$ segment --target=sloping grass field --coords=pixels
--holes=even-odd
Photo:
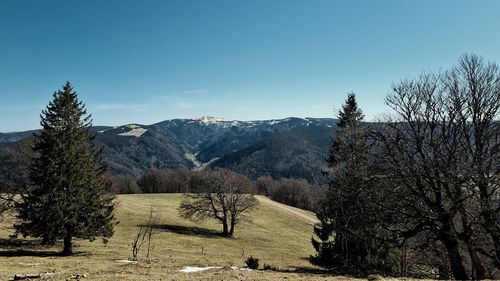
[[[43,279],[62,280],[75,278],[79,275],[87,280],[284,280],[341,280],[347,277],[333,277],[316,272],[307,260],[313,249],[310,242],[312,231],[311,221],[304,219],[314,220],[314,214],[294,208],[286,208],[266,198],[260,198],[256,207],[249,212],[250,221],[243,223],[236,228],[235,239],[223,238],[217,235],[221,227],[213,221],[195,223],[179,217],[177,209],[183,198],[182,194],[149,194],[147,195],[126,195],[116,196],[116,216],[119,222],[115,229],[115,234],[106,245],[99,240],[92,242],[77,240],[75,244],[76,255],[69,257],[62,257],[57,254],[62,248],[61,244],[49,247],[39,245],[38,241],[21,239],[16,240],[8,239],[13,232],[11,228],[12,218],[0,223],[0,280],[8,280],[16,275],[31,274],[39,274]],[[131,242],[138,226],[146,222],[152,204],[161,215],[161,221],[156,229],[158,233],[153,238],[153,248],[151,261],[145,261],[146,245],[139,254],[140,261],[136,264],[118,262],[131,257]],[[278,267],[280,271],[251,271],[233,270],[229,266],[245,267],[244,260],[250,255],[259,258],[261,267],[265,263]],[[192,273],[178,272],[186,266],[221,266],[224,268]]]

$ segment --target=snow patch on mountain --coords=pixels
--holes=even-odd
[[[276,120],[269,120],[268,123],[269,125],[273,125],[286,121],[283,119],[278,119]]]
[[[117,134],[120,136],[128,136],[139,137],[144,134],[147,130],[148,129],[143,128],[138,125],[132,124],[125,126],[129,128],[132,130],[123,133]]]
[[[220,159],[220,157],[217,157],[213,158],[207,162],[202,164],[202,166],[198,169],[200,170],[205,168],[209,166],[214,162]]]
[[[202,163],[198,161],[196,157],[198,153],[185,153],[185,158],[192,162],[196,169],[201,167],[202,165]]]
[[[220,118],[208,116],[204,116],[193,121],[198,122],[204,125],[214,125],[225,128],[240,126],[245,122],[233,120],[227,120]]]
[[[201,123],[206,124],[212,124],[221,122],[225,121],[224,119],[215,117],[208,116],[204,116],[202,117],[197,120]]]
[[[216,161],[221,158],[220,157],[216,157],[205,163],[200,162],[197,158],[197,155],[200,153],[198,152],[194,153],[185,153],[185,158],[192,162],[194,166],[195,166],[193,170],[197,171],[205,169],[207,167],[215,161]]]

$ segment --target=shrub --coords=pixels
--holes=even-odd
[[[258,269],[259,265],[259,259],[251,256],[247,258],[245,262],[248,268],[251,269]]]

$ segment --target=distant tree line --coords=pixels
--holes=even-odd
[[[183,169],[166,169],[162,170],[152,170],[139,177],[118,175],[109,177],[112,183],[112,191],[116,194],[139,193],[196,193],[203,192],[211,188],[206,183],[207,175],[212,169],[196,171],[190,171]],[[243,175],[233,172],[231,172],[240,177],[242,188],[246,193],[264,195],[278,202],[299,208],[314,211],[319,205],[319,200],[323,197],[322,194],[327,188],[315,186],[303,179],[292,179],[284,178],[276,180],[269,176],[261,177],[254,181]]]
[[[326,189],[325,187],[314,186],[304,179],[296,179],[282,178],[279,180],[275,180],[268,176],[257,178],[255,183],[258,194],[267,196],[273,200],[290,206],[312,211],[316,211]]]

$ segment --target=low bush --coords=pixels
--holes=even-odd
[[[258,269],[259,265],[259,259],[251,256],[247,258],[245,262],[248,268],[251,269]]]

